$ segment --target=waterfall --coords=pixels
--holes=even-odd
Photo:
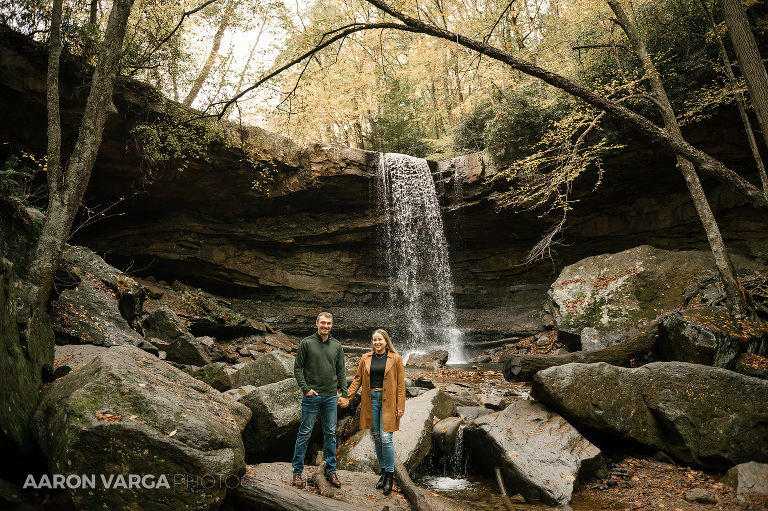
[[[389,272],[390,304],[395,315],[401,315],[407,324],[406,341],[412,351],[437,348],[449,350],[449,362],[461,362],[461,333],[456,327],[456,316],[453,298],[453,282],[449,262],[448,248],[444,232],[443,223],[434,183],[426,160],[396,153],[381,154],[377,182],[380,213],[386,219],[380,239]]]

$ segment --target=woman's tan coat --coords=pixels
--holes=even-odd
[[[382,404],[382,415],[383,431],[392,432],[399,430],[399,420],[396,415],[397,410],[405,410],[405,389],[404,370],[402,358],[396,353],[388,351],[385,373],[383,383]],[[362,383],[361,399],[362,397],[361,408],[360,429],[370,429],[372,425],[372,414],[370,390],[370,367],[374,351],[362,355],[354,380],[348,390],[348,398],[353,398]]]

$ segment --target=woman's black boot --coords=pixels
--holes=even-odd
[[[381,475],[377,483],[376,484],[376,489],[381,489],[384,487],[384,483],[386,475],[386,472],[382,471],[381,474]]]
[[[383,486],[383,491],[384,495],[388,495],[392,492],[394,473],[390,472],[386,472],[384,477]]]

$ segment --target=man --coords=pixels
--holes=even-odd
[[[295,378],[303,393],[301,413],[301,422],[295,445],[293,461],[293,485],[303,489],[305,483],[302,476],[307,446],[317,415],[320,414],[323,433],[323,453],[326,464],[325,475],[331,485],[341,487],[336,471],[336,442],[337,404],[347,405],[346,396],[347,390],[344,354],[341,344],[329,334],[334,320],[329,312],[321,312],[316,319],[317,332],[301,341],[297,350],[294,367]],[[337,389],[341,390],[341,397],[337,397]]]

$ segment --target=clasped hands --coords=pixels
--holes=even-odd
[[[342,396],[339,396],[337,402],[340,407],[345,408],[350,405],[350,399],[346,398]]]

